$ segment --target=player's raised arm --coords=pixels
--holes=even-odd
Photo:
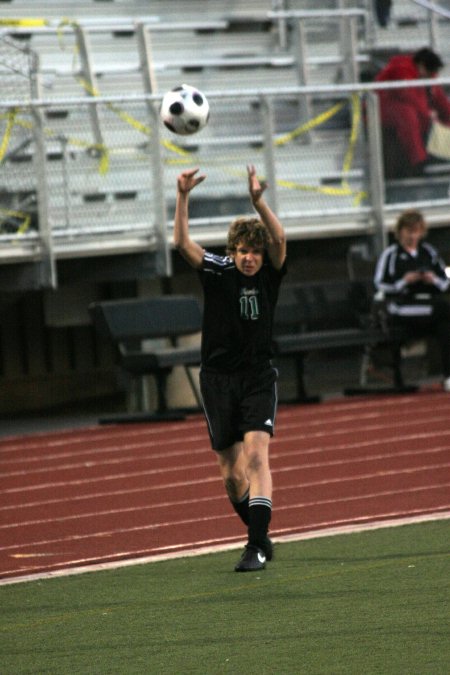
[[[252,203],[270,234],[270,243],[268,247],[267,252],[273,266],[277,269],[281,269],[286,257],[286,239],[284,229],[282,225],[263,197],[267,184],[260,182],[256,174],[256,170],[253,164],[247,166],[249,190]]]
[[[207,177],[203,174],[197,175],[199,169],[196,168],[183,171],[178,177],[177,182],[177,189],[176,206],[174,222],[174,244],[176,248],[187,261],[195,268],[200,268],[203,260],[204,250],[201,246],[190,238],[189,231],[189,214],[188,210],[189,194],[192,189]]]

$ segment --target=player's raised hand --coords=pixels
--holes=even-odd
[[[247,165],[248,180],[249,190],[252,201],[255,205],[260,198],[267,187],[267,183],[259,180],[257,176],[255,166],[252,164]]]
[[[196,168],[190,169],[184,171],[178,176],[177,183],[178,188],[179,192],[185,194],[189,192],[206,178],[205,174],[196,175],[200,169],[197,166]]]

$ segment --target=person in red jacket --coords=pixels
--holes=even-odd
[[[429,87],[392,88],[378,91],[384,144],[386,177],[400,177],[421,175],[428,157],[426,143],[432,120],[437,119],[443,123],[450,125],[450,101],[442,87],[437,85]],[[386,82],[406,80],[430,79],[436,77],[439,71],[444,65],[439,55],[428,48],[423,48],[410,55],[394,55],[375,78],[377,82]]]

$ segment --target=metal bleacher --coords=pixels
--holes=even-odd
[[[162,0],[97,0],[74,2],[42,3],[36,18],[36,4],[28,0],[1,2],[0,42],[5,46],[1,78],[10,82],[0,107],[3,155],[0,159],[0,264],[42,263],[42,285],[57,286],[57,264],[60,259],[155,252],[155,272],[170,272],[169,255],[176,175],[183,166],[199,165],[209,175],[192,206],[192,226],[202,243],[223,243],[226,222],[248,208],[244,164],[253,160],[270,181],[270,195],[292,238],[338,236],[348,233],[373,234],[381,205],[374,205],[373,170],[368,169],[371,152],[362,121],[363,95],[352,87],[378,47],[389,48],[389,33],[373,26],[370,1],[318,2],[273,0],[195,1],[184,4]],[[159,124],[158,111],[162,93],[184,81],[206,92],[213,112],[209,125],[200,134],[187,138],[174,137]],[[424,9],[403,1],[395,11],[396,40],[407,31],[407,40],[421,43],[427,29]],[[436,223],[448,209],[448,193],[436,207]],[[415,11],[416,23],[400,22],[401,12]],[[443,43],[450,20],[439,23]],[[391,221],[399,207],[395,204],[386,212]]]

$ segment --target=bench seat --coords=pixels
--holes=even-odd
[[[304,363],[309,352],[330,349],[359,348],[363,353],[373,346],[386,341],[386,337],[380,328],[373,326],[369,320],[372,290],[371,284],[346,280],[338,281],[327,281],[290,283],[281,286],[279,303],[275,314],[274,349],[276,357],[294,357],[297,394],[295,401],[308,402],[316,401],[317,397],[307,395],[305,382]]]
[[[201,332],[202,318],[202,310],[198,297],[189,295],[165,295],[153,297],[124,299],[93,303],[89,308],[95,325],[100,334],[112,342],[120,369],[130,376],[132,384],[138,383],[144,389],[144,376],[154,376],[157,387],[157,410],[150,415],[144,408],[145,395],[141,397],[141,408],[138,415],[131,415],[105,419],[100,422],[146,421],[164,419],[180,419],[184,417],[183,411],[169,410],[166,394],[167,378],[175,367],[182,365],[199,408],[201,403],[197,388],[189,368],[200,364],[200,341],[194,346],[180,344],[179,337],[196,336]]]
[[[345,328],[332,330],[314,331],[282,335],[277,336],[274,341],[277,354],[284,355],[290,355],[302,351],[337,348],[355,346],[363,346],[376,344],[385,339],[383,334],[380,330],[372,329]]]
[[[200,364],[200,347],[188,347],[186,348],[177,346],[170,348],[161,348],[156,351],[147,352],[145,348],[142,350],[130,350],[122,355],[122,367],[132,374],[140,375],[145,374],[152,374],[162,369],[172,368],[178,366],[195,366]]]

